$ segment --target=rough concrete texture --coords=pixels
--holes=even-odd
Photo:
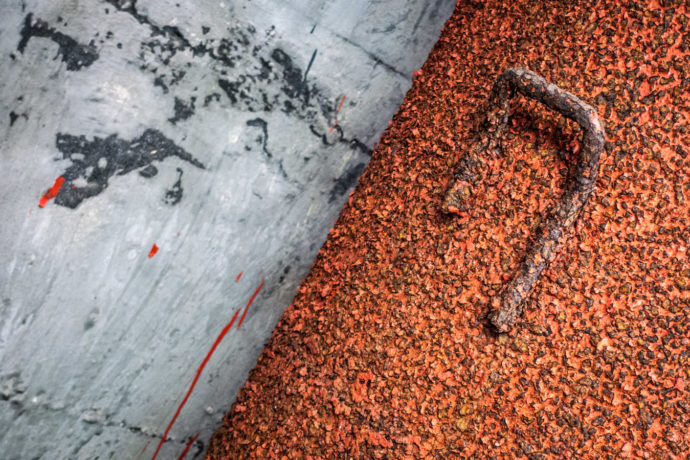
[[[0,5],[0,147],[4,174],[0,186],[0,412],[0,450],[5,458],[129,458],[150,456],[219,332],[265,280],[240,329],[232,329],[214,353],[163,447],[160,458],[174,458],[198,431],[189,458],[200,456],[283,311],[289,303],[371,153],[371,149],[410,86],[411,73],[421,66],[455,4],[451,1],[219,1],[4,1]],[[60,176],[62,187],[39,200]],[[148,258],[154,243],[160,250]]]

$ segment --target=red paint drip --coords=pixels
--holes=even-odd
[[[243,273],[242,270],[237,276],[235,280],[236,284],[239,281]]]
[[[56,196],[63,185],[65,180],[63,176],[60,176],[56,178],[53,186],[47,191],[45,193],[41,198],[39,202],[39,207],[43,208],[51,200],[56,197]]]
[[[214,343],[197,370],[193,381],[184,398],[166,429],[162,437],[151,460],[155,460],[173,425],[187,401],[199,379],[203,370],[214,352],[227,333],[232,327],[238,315],[240,310],[238,309],[233,316],[231,320],[223,329],[216,339]]]
[[[158,246],[154,243],[148,255],[148,258],[152,258],[158,251],[159,250]]]
[[[346,97],[344,94],[343,96],[337,110],[336,115],[340,111],[342,107]]]
[[[264,284],[265,280],[264,281],[263,277],[261,283],[253,294],[246,306],[241,317],[237,328],[239,329],[245,317],[250,306],[259,292],[262,288]]]
[[[147,441],[145,445],[142,449],[137,457],[136,457],[137,459],[145,452],[149,445],[151,441]]]
[[[178,458],[178,460],[182,460],[184,459],[191,448],[193,444],[197,439],[198,438],[200,433],[197,433],[195,436],[190,439],[186,445],[185,449],[183,450],[181,454]]]
[[[337,115],[340,111],[342,107],[346,97],[344,94],[340,102],[335,115],[335,123],[332,127],[331,125],[330,131],[333,131],[334,127],[338,125],[337,116]]]

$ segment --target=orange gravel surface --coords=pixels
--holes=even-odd
[[[291,306],[286,311],[208,449],[208,458],[688,458],[690,454],[690,229],[690,2],[461,1],[399,110]],[[491,300],[518,268],[531,239],[560,196],[583,136],[577,125],[532,101],[517,97],[512,105],[510,127],[504,138],[505,157],[492,161],[490,180],[471,211],[462,216],[444,214],[440,208],[453,178],[454,166],[472,147],[494,81],[503,69],[524,66],[597,108],[608,137],[595,190],[578,219],[562,240],[562,249],[533,290],[515,327],[507,334],[496,334],[487,321]]]

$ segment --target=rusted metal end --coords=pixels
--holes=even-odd
[[[605,132],[595,109],[572,94],[563,90],[531,71],[519,67],[506,70],[500,74],[493,88],[486,120],[475,146],[470,153],[461,159],[456,169],[455,180],[444,201],[443,208],[444,212],[461,213],[470,211],[474,205],[476,188],[484,178],[488,161],[498,155],[501,149],[501,139],[507,125],[510,100],[517,93],[536,100],[579,124],[584,129],[584,138],[580,149],[575,173],[566,185],[564,193],[554,212],[547,218],[538,235],[534,239],[517,274],[491,302],[493,310],[489,315],[490,322],[502,333],[510,330],[522,312],[522,305],[547,265],[558,254],[559,240],[573,223],[592,192],[598,173],[599,165],[605,142]]]

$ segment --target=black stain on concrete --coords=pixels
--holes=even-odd
[[[183,195],[183,190],[182,186],[181,181],[183,174],[183,170],[180,168],[176,168],[179,175],[177,180],[170,189],[166,190],[166,192],[163,201],[167,204],[171,205],[175,205],[179,203]]]
[[[308,63],[306,70],[302,73],[301,68],[294,63],[291,57],[280,48],[276,48],[271,55],[272,59],[283,67],[282,77],[284,81],[283,92],[292,99],[303,98],[304,105],[308,107],[311,91],[307,82],[307,78],[317,55],[317,49],[314,50]]]
[[[185,103],[181,98],[175,97],[174,116],[168,119],[173,125],[180,121],[185,120],[191,117],[195,112],[195,107],[196,97],[191,97],[189,102]]]
[[[332,107],[331,98],[321,92],[318,86],[308,82],[308,77],[316,58],[318,50],[314,50],[304,72],[287,52],[280,48],[263,51],[268,42],[257,42],[256,30],[252,26],[228,28],[226,38],[206,38],[194,46],[177,27],[156,25],[148,16],[137,11],[136,1],[105,0],[120,11],[130,14],[138,23],[149,27],[151,38],[141,43],[142,69],[154,73],[154,85],[161,87],[164,93],[168,93],[170,88],[184,78],[184,66],[192,65],[187,59],[183,63],[170,60],[179,52],[191,53],[194,59],[206,56],[211,59],[211,68],[217,75],[217,83],[220,90],[237,109],[249,112],[270,112],[277,109],[289,115],[318,126],[322,118],[327,121],[333,117],[336,109]],[[341,127],[336,125],[337,134],[332,142],[312,128],[311,132],[322,140],[324,145],[344,144],[371,156],[371,149],[356,138],[346,138]],[[376,63],[408,79],[405,75],[373,54],[366,53]],[[219,91],[204,96],[203,106],[207,107],[213,102],[222,103]],[[262,125],[254,124],[264,131],[263,150],[270,160],[272,156],[266,147],[267,132]],[[282,175],[286,175],[281,163],[274,160]],[[341,37],[343,41],[362,49],[359,45]],[[238,74],[238,68],[253,70]],[[151,56],[157,64],[151,64]],[[243,60],[241,67],[236,64]],[[281,84],[273,85],[277,81]]]
[[[71,208],[75,208],[84,200],[99,194],[107,188],[109,179],[116,175],[123,175],[143,167],[140,173],[143,177],[153,177],[157,171],[152,164],[153,161],[161,161],[168,157],[177,157],[201,169],[205,169],[203,164],[156,129],[147,129],[141,136],[130,141],[120,139],[114,134],[106,138],[95,137],[90,141],[84,136],[76,136],[69,134],[58,133],[56,137],[56,146],[66,160],[70,160],[71,164],[62,175],[66,181],[55,198],[56,204]],[[183,190],[180,185],[180,197]]]
[[[219,103],[221,95],[220,93],[212,93],[210,94],[205,96],[203,105],[204,107],[208,107],[213,100],[214,100]]]
[[[245,80],[245,78],[242,74],[239,81],[231,81],[220,79],[218,80],[218,84],[220,88],[224,91],[230,100],[232,104],[238,104],[238,98],[240,95],[240,89]]]
[[[154,86],[160,87],[165,95],[169,92],[169,91],[168,87],[161,76],[158,76],[154,78]]]
[[[359,150],[370,158],[374,151],[356,138],[346,138],[340,125],[335,125],[332,127],[333,131],[337,132],[337,136],[333,141],[329,141],[328,136],[324,133],[319,133],[314,125],[310,125],[310,130],[312,134],[321,139],[323,145],[328,146],[332,146],[338,143],[342,143],[347,144],[350,148]]]
[[[364,163],[359,163],[350,167],[337,178],[333,187],[330,192],[329,203],[333,202],[338,197],[342,196],[353,187],[364,170],[366,166]]]
[[[272,59],[278,63],[282,68],[282,77],[284,81],[283,92],[291,98],[295,98],[299,96],[302,87],[303,77],[301,69],[293,64],[291,57],[286,54],[282,49],[276,48],[271,55]]]
[[[330,101],[314,86],[308,85],[308,75],[315,61],[318,50],[314,50],[304,72],[285,51],[279,48],[273,49],[268,60],[258,55],[262,45],[252,46],[252,36],[257,32],[251,25],[245,29],[235,28],[230,29],[230,37],[218,40],[208,39],[194,46],[176,26],[161,26],[152,22],[149,17],[137,11],[136,2],[117,0],[105,0],[121,11],[130,14],[141,24],[150,27],[152,40],[142,43],[142,50],[152,54],[171,72],[172,76],[159,73],[160,66],[147,69],[155,73],[154,85],[162,88],[164,93],[168,93],[169,87],[178,83],[185,75],[184,70],[176,71],[170,59],[177,53],[183,51],[191,52],[194,57],[208,56],[220,66],[217,70],[221,76],[217,81],[220,88],[227,96],[232,104],[250,112],[271,111],[277,106],[284,112],[301,118],[314,121],[318,108],[327,119],[333,110],[330,106]],[[224,76],[228,74],[227,69],[236,68],[237,61],[251,57],[256,58],[257,72],[241,74],[231,79]],[[272,93],[268,84],[277,79],[282,80],[281,92],[288,98],[283,99]],[[204,98],[204,108],[214,100],[219,101],[217,93],[212,93]],[[385,64],[380,59],[371,57],[378,64]],[[257,82],[266,83],[265,87],[255,86]],[[275,72],[273,62],[277,63],[279,68]],[[316,107],[310,100],[317,99]],[[356,146],[365,145],[356,140]]]
[[[273,69],[269,61],[266,60],[262,58],[259,58],[259,60],[261,67],[259,74],[257,75],[257,79],[260,81],[265,81],[269,79],[272,71]]]
[[[23,27],[21,31],[21,39],[16,50],[23,53],[29,41],[33,37],[49,38],[59,46],[59,52],[62,57],[62,61],[66,63],[67,70],[72,71],[77,71],[84,67],[88,67],[100,57],[92,40],[88,45],[78,43],[75,39],[49,26],[46,22],[39,19],[34,20],[33,16],[30,12],[25,18]]]
[[[149,178],[153,177],[158,173],[158,169],[152,164],[149,164],[149,165],[145,167],[139,171],[139,175],[145,178]]]
[[[10,121],[10,126],[11,128],[20,117],[25,118],[23,119],[27,121],[29,120],[29,116],[27,112],[22,112],[24,113],[19,114],[13,111],[10,111],[9,115]],[[23,96],[21,96],[16,99],[20,101],[24,100],[23,99]]]
[[[238,51],[238,45],[249,45],[250,41],[247,35],[240,32],[235,40],[221,39],[218,46],[212,47],[205,43],[201,43],[195,46],[185,37],[178,27],[169,25],[161,26],[152,22],[148,16],[139,12],[136,7],[136,1],[106,0],[118,10],[129,14],[138,22],[149,27],[154,40],[142,43],[142,45],[161,57],[164,64],[168,65],[171,59],[177,52],[189,50],[195,57],[206,55],[215,60],[220,62],[225,66],[231,68],[235,66],[235,61],[240,56],[232,53]],[[250,27],[248,32],[253,33],[255,28]]]
[[[283,283],[286,277],[289,273],[291,269],[291,267],[290,265],[286,265],[283,270],[283,274],[281,274],[279,279],[279,283]]]
[[[262,149],[265,154],[269,160],[273,158],[273,156],[270,151],[269,152],[267,148],[268,136],[268,132],[267,123],[264,119],[260,118],[256,118],[251,120],[247,121],[247,126],[253,127],[257,127],[261,129],[263,133],[263,138],[260,140],[262,145]]]
[[[285,180],[291,181],[284,167],[282,160],[275,160],[273,154],[268,150],[267,145],[269,136],[268,131],[268,124],[263,118],[255,118],[247,121],[247,126],[254,127],[261,129],[263,135],[256,140],[261,144],[263,153],[264,153],[269,164],[274,166]]]

